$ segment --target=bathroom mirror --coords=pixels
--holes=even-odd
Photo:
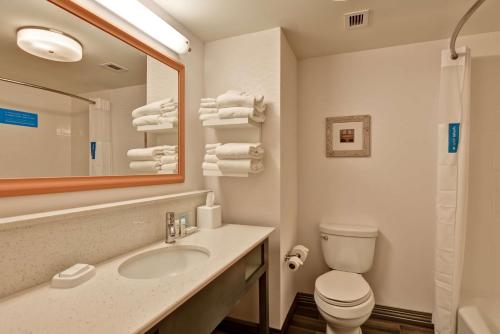
[[[7,196],[183,182],[184,178],[184,66],[73,2],[62,0],[25,0],[21,1],[1,0],[0,50],[0,196]]]

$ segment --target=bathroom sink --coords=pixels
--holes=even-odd
[[[119,266],[118,271],[121,276],[131,279],[149,279],[177,275],[187,271],[206,261],[210,255],[208,249],[202,247],[192,246],[173,246],[171,247],[165,247],[144,252],[134,256],[126,260]]]

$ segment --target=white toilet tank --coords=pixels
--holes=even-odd
[[[366,273],[372,266],[374,255],[376,239],[378,232],[377,227],[356,225],[324,224],[320,224],[321,242],[322,250],[325,261],[330,268],[337,270],[355,273]]]

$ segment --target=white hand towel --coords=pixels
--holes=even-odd
[[[149,148],[142,148],[132,149],[128,150],[127,155],[128,158],[132,160],[159,160],[164,154],[164,148],[162,147],[151,147]]]
[[[160,168],[161,164],[159,161],[153,161],[149,160],[151,161],[131,161],[129,164],[129,168],[136,171],[141,171],[146,172],[153,171],[157,172]]]
[[[161,148],[165,150],[173,150],[177,152],[178,148],[178,145],[160,145],[162,146],[158,146],[156,147]]]
[[[160,168],[160,170],[165,171],[177,171],[178,165],[178,163],[171,163],[167,164],[162,164]]]
[[[178,162],[178,155],[176,154],[171,154],[163,156],[162,156],[159,161],[163,164],[175,163]]]
[[[200,103],[205,103],[216,102],[216,99],[214,98],[210,98],[204,97],[206,98],[201,98]]]
[[[142,116],[154,114],[157,114],[164,109],[163,111],[172,111],[166,109],[172,108],[176,106],[176,102],[173,102],[173,98],[170,97],[165,99],[153,102],[143,106],[136,109],[132,112],[132,117],[135,118]]]
[[[226,173],[257,173],[263,170],[263,163],[261,159],[239,159],[237,160],[218,160],[217,164],[221,172]]]
[[[202,121],[213,119],[219,119],[219,115],[216,113],[213,113],[209,114],[200,114],[199,119]]]
[[[205,170],[219,171],[219,167],[218,167],[217,163],[213,163],[205,162],[202,165],[202,169]]]
[[[225,159],[258,159],[262,157],[264,152],[264,149],[260,143],[229,143],[218,147],[215,149],[217,157],[222,160]]]
[[[206,150],[206,154],[213,155],[217,154],[216,153],[216,149],[215,148],[213,149],[208,149]]]
[[[211,144],[205,144],[205,149],[213,149],[218,147],[222,145],[221,143],[213,143]]]
[[[265,116],[263,112],[258,112],[255,108],[251,107],[230,107],[226,108],[222,108],[218,110],[218,114],[221,119],[240,118],[249,118],[257,122],[264,122]]]
[[[215,101],[213,102],[201,102],[200,105],[201,108],[215,108],[217,107],[217,103]]]
[[[176,115],[175,117],[160,117],[160,124],[167,123],[177,124],[178,123],[178,119]]]
[[[207,153],[204,157],[204,162],[213,163],[217,163],[219,160],[216,155],[208,154]]]
[[[212,114],[217,113],[217,108],[213,107],[208,108],[202,107],[199,110],[199,114]]]

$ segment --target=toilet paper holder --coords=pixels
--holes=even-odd
[[[309,251],[306,247],[301,245],[298,245],[294,247],[285,255],[284,261],[286,262],[291,259],[290,258],[294,257],[298,257],[300,260],[305,261],[306,258]]]

